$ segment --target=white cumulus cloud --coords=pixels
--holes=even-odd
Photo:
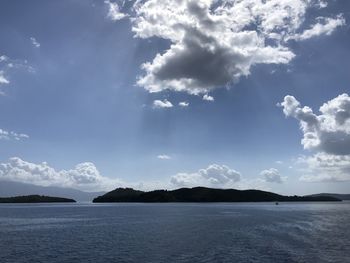
[[[317,4],[316,2],[316,4],[320,9],[325,8],[328,6],[328,2],[327,4],[326,0],[319,0]]]
[[[343,155],[350,154],[350,98],[348,94],[344,93],[322,105],[319,110],[321,114],[315,114],[311,108],[307,106],[301,107],[299,101],[297,101],[295,97],[289,95],[285,97],[283,102],[281,104],[284,114],[288,117],[293,117],[299,121],[301,129],[304,135],[304,137],[301,142],[305,149],[317,150],[336,155]]]
[[[9,81],[5,76],[5,74],[3,70],[0,70],[0,85],[3,84],[9,84],[10,82]]]
[[[336,18],[324,17],[319,17],[318,22],[303,32],[306,15],[309,9],[326,8],[325,1],[299,0],[155,0],[139,0],[134,3],[130,17],[132,24],[132,29],[136,37],[145,39],[156,37],[170,41],[169,48],[155,56],[152,61],[148,61],[141,66],[144,72],[137,81],[138,85],[143,87],[150,92],[159,92],[165,90],[182,91],[192,94],[206,94],[216,88],[229,86],[238,81],[242,77],[249,75],[252,67],[259,64],[288,64],[295,56],[288,43],[289,39],[301,40],[320,35],[328,35],[346,22],[339,14]]]
[[[232,169],[225,165],[212,164],[205,168],[193,173],[179,173],[171,177],[171,182],[174,186],[179,187],[189,187],[202,186],[223,188],[227,187],[228,188],[234,186],[236,182],[240,181],[242,175],[237,171]]]
[[[319,109],[320,114],[315,114],[310,107],[306,106],[302,107],[295,97],[288,95],[281,104],[284,114],[288,117],[292,117],[298,120],[303,134],[303,138],[301,142],[305,149],[311,150],[315,152],[312,156],[305,156],[299,159],[299,163],[306,165],[306,168],[302,170],[305,175],[300,178],[306,181],[339,181],[350,180],[350,102],[350,98],[348,94],[344,93],[329,101],[323,104]]]
[[[157,109],[162,108],[172,108],[173,106],[173,104],[169,101],[166,99],[162,100],[164,101],[160,100],[154,100],[153,103],[153,108]]]
[[[106,190],[110,190],[120,183],[118,180],[105,177],[101,175],[93,163],[88,162],[77,164],[73,169],[57,171],[45,162],[37,164],[25,161],[17,157],[9,158],[9,161],[5,163],[0,163],[0,180],[6,180],[34,184],[42,186],[49,186],[70,187],[82,190],[91,191]]]
[[[214,101],[214,97],[211,96],[207,94],[203,95],[202,99],[206,101]]]
[[[264,179],[266,182],[275,183],[281,183],[285,180],[284,179],[280,174],[280,173],[277,169],[273,168],[269,168],[271,169],[268,169],[261,171],[260,175],[264,177]]]

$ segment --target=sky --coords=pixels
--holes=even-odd
[[[68,0],[57,1],[35,0],[29,1],[1,0],[0,8],[0,180],[22,182],[45,186],[70,187],[86,191],[108,190],[126,186],[144,190],[201,186],[220,188],[259,189],[285,194],[307,194],[319,192],[349,193],[350,186],[350,2],[338,0],[133,0],[126,1]]]

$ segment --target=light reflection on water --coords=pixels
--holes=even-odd
[[[277,206],[273,203],[242,203],[234,204],[226,203],[178,204],[61,204],[34,204],[29,205],[13,204],[0,205],[0,262],[114,262],[349,262],[350,254],[350,201],[340,203],[281,203]]]

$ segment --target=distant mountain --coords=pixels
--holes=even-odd
[[[79,201],[92,201],[93,198],[99,195],[102,195],[106,192],[86,192],[75,189],[70,188],[52,187],[46,187],[23,183],[7,181],[0,181],[0,197],[22,196],[29,195],[35,195],[56,196],[60,196],[73,199]]]
[[[196,187],[194,188],[182,188],[175,190],[167,191],[169,190],[158,190],[147,192],[140,191],[129,188],[118,188],[94,199],[93,202],[169,202],[266,202],[277,201],[281,202],[286,201],[342,201],[336,198],[328,196],[284,196],[269,192],[257,190],[246,190],[224,189],[217,189],[202,187]]]
[[[0,203],[47,203],[62,202],[66,203],[69,202],[76,202],[75,200],[66,198],[56,197],[45,196],[35,195],[29,195],[27,196],[19,196],[3,198],[0,198]]]
[[[308,195],[313,197],[322,196],[328,196],[336,198],[343,200],[350,200],[350,194],[343,194],[327,193],[320,193],[318,194]]]

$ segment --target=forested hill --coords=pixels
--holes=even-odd
[[[289,201],[341,201],[340,199],[328,196],[285,196],[269,192],[258,190],[246,190],[224,189],[217,189],[202,187],[196,187],[194,188],[182,188],[174,190],[156,190],[147,192],[131,189],[133,188],[118,188],[94,199],[93,202],[169,202],[267,202],[276,201],[280,202]]]
[[[62,202],[66,203],[67,202],[76,202],[75,200],[66,198],[58,197],[43,196],[37,195],[29,195],[27,196],[22,196],[10,197],[0,198],[0,203],[45,203]]]

